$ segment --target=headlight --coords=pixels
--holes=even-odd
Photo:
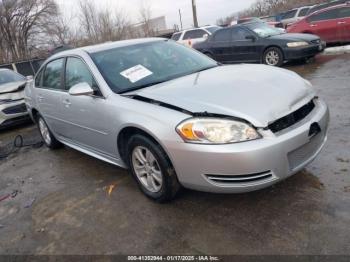
[[[234,143],[258,139],[262,137],[258,133],[253,127],[246,123],[238,121],[233,120],[229,120],[217,118],[193,118],[185,121],[181,123],[177,126],[176,130],[179,134],[186,142],[206,144],[223,144]]]
[[[287,43],[287,46],[290,47],[300,47],[307,46],[310,44],[304,41],[301,42],[293,42]]]

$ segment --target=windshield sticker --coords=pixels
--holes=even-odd
[[[130,82],[133,83],[137,82],[153,74],[153,72],[152,72],[143,66],[141,65],[137,65],[135,66],[130,68],[124,71],[120,72],[121,75],[126,78],[129,79]]]

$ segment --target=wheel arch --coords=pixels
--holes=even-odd
[[[37,118],[40,113],[39,112],[36,108],[32,108],[30,112],[33,120],[36,124],[37,121]]]
[[[126,155],[127,153],[127,145],[130,138],[134,135],[143,135],[151,140],[162,148],[166,154],[171,164],[172,164],[169,154],[166,149],[162,142],[153,135],[151,133],[149,130],[146,130],[140,127],[136,126],[129,125],[122,128],[119,132],[117,136],[117,148],[119,155],[121,159],[126,165],[127,163]]]

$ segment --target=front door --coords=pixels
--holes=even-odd
[[[328,43],[341,41],[341,26],[339,26],[338,22],[338,9],[334,9],[326,10],[326,11],[312,15],[307,19],[309,24],[309,28],[308,30],[312,33],[319,36],[320,38]]]
[[[97,151],[99,153],[106,154],[110,156],[115,156],[116,150],[116,145],[111,137],[111,130],[108,130],[106,123],[110,123],[112,116],[106,109],[106,100],[102,95],[94,78],[88,67],[81,58],[73,57],[68,57],[66,62],[64,86],[66,91],[61,97],[61,105],[63,117],[65,121],[63,122],[64,129],[62,133],[65,139],[91,150]],[[82,82],[86,82],[95,90],[95,94],[91,96],[84,95],[80,96],[71,96],[68,91],[74,85]]]
[[[230,61],[235,62],[255,62],[260,61],[259,43],[257,37],[254,39],[247,39],[250,37],[255,37],[253,34],[246,30],[242,28],[235,28],[233,29],[232,30],[232,39],[230,53]]]
[[[229,29],[222,29],[217,31],[210,40],[209,42],[210,46],[210,50],[216,60],[222,63],[226,63],[230,62],[231,56],[231,47],[232,41],[231,37],[232,37],[231,29],[227,28]]]

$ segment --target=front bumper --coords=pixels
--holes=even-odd
[[[264,138],[254,141],[224,145],[202,145],[186,143],[175,143],[167,146],[168,152],[173,164],[180,182],[184,187],[202,191],[220,193],[239,193],[252,191],[267,187],[284,179],[298,172],[314,159],[321,150],[327,139],[327,133],[329,118],[329,112],[325,103],[320,100],[316,100],[316,106],[308,116],[293,126],[274,135],[271,131],[264,131]],[[313,123],[317,123],[322,130],[315,137],[309,138],[310,127]]]
[[[319,53],[323,52],[326,46],[326,43],[322,41],[322,42],[318,44],[314,44],[306,47],[296,48],[288,48],[288,47],[283,50],[284,52],[285,60],[293,60],[305,58],[312,57],[318,54]]]
[[[30,120],[24,101],[24,98],[19,100],[2,104],[0,104],[0,128],[2,129],[6,127],[15,125],[20,124],[26,122]]]

